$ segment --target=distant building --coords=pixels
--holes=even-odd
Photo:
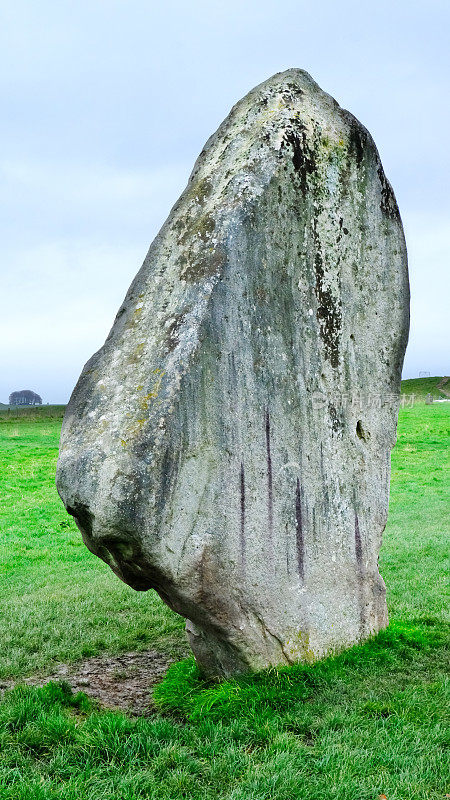
[[[13,406],[25,406],[42,405],[42,399],[39,395],[34,392],[30,390],[22,390],[13,392],[9,397],[9,404]]]

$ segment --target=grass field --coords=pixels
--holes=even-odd
[[[203,684],[184,643],[183,624],[153,593],[137,594],[119,582],[103,563],[89,553],[55,493],[54,476],[61,411],[45,407],[28,412],[0,412],[0,596],[1,620],[0,681],[50,670],[54,664],[96,654],[153,648],[178,659],[156,692],[158,708],[151,717],[138,719],[97,709],[84,695],[73,696],[67,686],[50,684],[42,689],[20,686],[6,693],[0,705],[0,800],[120,800],[193,798],[242,800],[375,800],[383,793],[390,800],[443,799],[450,792],[448,750],[448,687],[449,641],[445,607],[448,577],[450,403],[406,407],[400,411],[398,442],[393,454],[390,514],[381,555],[381,571],[388,588],[390,627],[369,643],[312,667],[298,666],[210,686]],[[416,386],[422,398],[430,389]]]

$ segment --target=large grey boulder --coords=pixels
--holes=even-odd
[[[400,375],[407,338],[409,296],[405,242],[397,205],[370,134],[350,113],[344,110],[303,71],[293,69],[270,78],[241,100],[206,144],[195,165],[186,188],[153,244],[121,307],[104,346],[87,362],[67,408],[62,433],[56,485],[69,513],[74,516],[88,548],[106,562],[120,578],[138,590],[155,589],[172,609],[187,618],[187,632],[198,662],[207,674],[219,675],[318,658],[368,638],[387,624],[385,587],[378,570],[378,554],[387,516],[391,451],[395,438]]]

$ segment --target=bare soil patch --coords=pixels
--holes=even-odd
[[[71,664],[60,664],[51,674],[44,676],[32,676],[20,681],[28,685],[42,686],[51,681],[66,681],[74,692],[81,691],[106,708],[121,710],[133,715],[144,716],[151,714],[153,710],[152,697],[152,689],[163,677],[172,661],[154,649],[142,652],[130,652],[115,656],[96,656]],[[0,683],[0,689],[13,688],[15,681]]]

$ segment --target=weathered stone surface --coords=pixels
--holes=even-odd
[[[384,584],[378,572],[378,553],[387,515],[391,448],[394,443],[401,367],[407,339],[409,297],[405,243],[397,205],[369,132],[301,70],[289,70],[266,81],[241,100],[204,147],[183,193],[153,244],[119,311],[104,347],[88,361],[68,405],[62,433],[56,485],[69,513],[73,514],[89,549],[107,562],[118,576],[138,590],[154,588],[171,607],[188,619],[187,630],[194,653],[207,673],[221,675],[303,659],[312,660],[366,638],[387,624]]]

